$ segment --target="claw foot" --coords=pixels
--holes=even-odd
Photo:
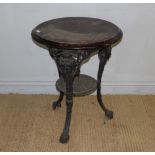
[[[63,143],[63,144],[68,142],[69,140],[69,135],[63,135],[63,133],[60,137],[60,142]]]
[[[56,108],[57,107],[61,107],[61,103],[57,101],[54,101],[52,105],[54,111]]]
[[[105,116],[109,118],[110,119],[114,118],[113,117],[113,112],[109,110],[108,109],[105,113]]]

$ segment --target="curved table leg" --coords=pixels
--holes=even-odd
[[[61,101],[62,101],[64,96],[64,92],[60,92],[60,93],[59,97],[57,101],[54,101],[52,105],[54,111],[56,108],[57,107],[61,107]]]
[[[66,80],[66,117],[65,124],[64,126],[63,131],[60,137],[60,142],[63,143],[64,143],[68,142],[69,138],[69,131],[71,119],[72,108],[73,104],[73,77],[69,76],[68,77]]]
[[[106,116],[110,119],[114,118],[113,117],[113,112],[107,109],[104,104],[102,99],[101,90],[101,84],[102,74],[104,70],[105,65],[108,59],[110,58],[111,54],[111,47],[108,47],[99,51],[98,56],[100,61],[99,66],[97,78],[97,96],[98,102],[101,107],[105,113]]]
[[[67,143],[69,139],[69,131],[71,119],[72,108],[73,104],[73,83],[77,68],[77,66],[76,59],[70,55],[65,54],[65,55],[62,54],[56,62],[58,66],[59,70],[65,81],[66,85],[66,118],[64,127],[62,133],[60,137],[60,142],[63,143]]]

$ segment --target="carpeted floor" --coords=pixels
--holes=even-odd
[[[105,95],[104,100],[107,106],[114,111],[114,120],[108,120],[99,106],[97,102],[96,96],[76,97],[74,98],[74,102],[70,132],[70,141],[66,144],[59,143],[59,137],[63,128],[65,116],[65,100],[63,100],[61,108],[57,108],[54,112],[51,106],[52,102],[57,99],[57,96],[45,95],[0,95],[0,151],[155,151],[155,96],[139,96]]]

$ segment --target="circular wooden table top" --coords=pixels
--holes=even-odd
[[[38,42],[42,44],[56,48],[71,49],[86,49],[99,48],[104,47],[108,45],[111,45],[121,40],[123,34],[120,28],[119,28],[115,25],[114,24],[107,21],[95,18],[81,17],[68,17],[64,18],[59,18],[51,20],[45,22],[40,24],[33,29],[31,34],[33,39]]]

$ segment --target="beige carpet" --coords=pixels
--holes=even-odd
[[[78,97],[74,98],[74,104],[73,109],[69,143],[65,144],[59,143],[59,137],[63,128],[65,115],[65,101],[64,99],[62,108],[58,108],[54,112],[50,105],[58,96],[44,95],[0,95],[0,151],[155,151],[155,96],[105,96],[105,101],[107,106],[114,111],[114,120],[109,120],[107,119],[98,104],[95,96]]]

